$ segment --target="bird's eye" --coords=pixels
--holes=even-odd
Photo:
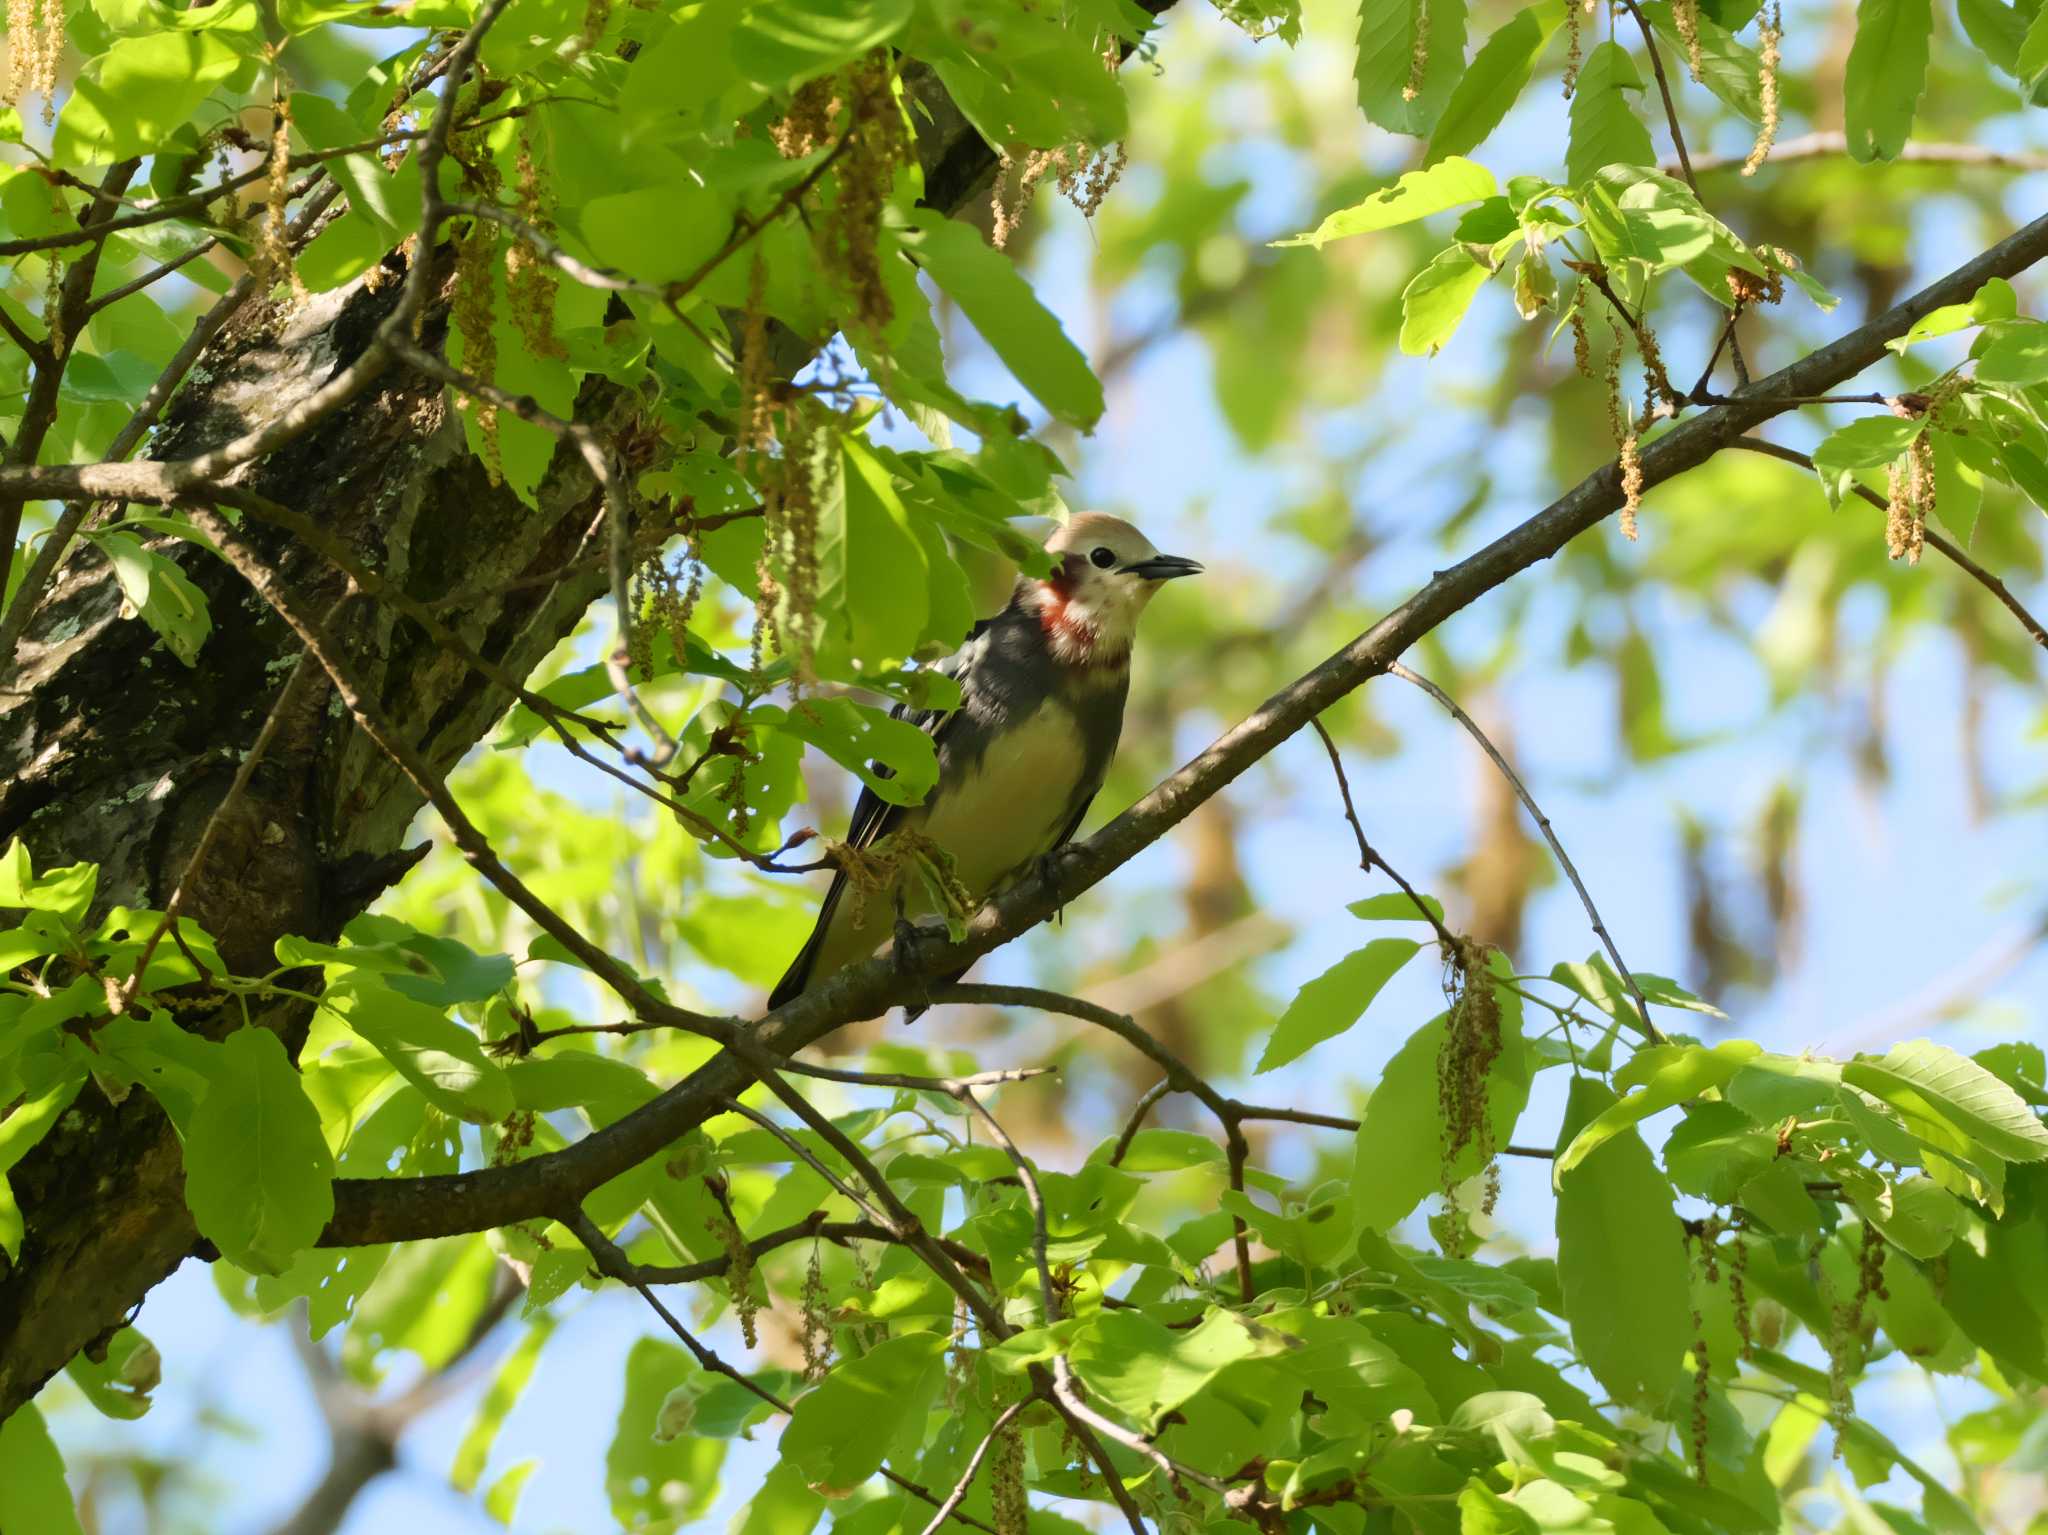
[[[1090,552],[1090,561],[1098,568],[1108,568],[1115,564],[1116,557],[1112,550],[1105,546],[1098,546]]]

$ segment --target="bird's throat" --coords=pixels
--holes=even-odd
[[[1130,645],[1128,636],[1119,640],[1076,600],[1074,593],[1058,579],[1039,585],[1035,612],[1053,658],[1064,664],[1082,668],[1119,667],[1128,660]]]

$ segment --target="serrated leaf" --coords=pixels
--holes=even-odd
[[[1844,124],[1851,156],[1860,161],[1895,158],[1907,141],[1926,78],[1932,21],[1930,0],[1858,0],[1856,35],[1846,62],[1844,76]]]
[[[1405,173],[1395,184],[1374,193],[1353,206],[1327,215],[1312,232],[1269,243],[1276,247],[1308,246],[1319,249],[1329,241],[1408,223],[1444,210],[1492,197],[1499,188],[1490,170],[1460,156],[1450,156],[1426,169]]]
[[[1566,179],[1575,186],[1589,181],[1603,167],[1616,164],[1655,166],[1657,157],[1648,131],[1637,116],[1629,94],[1642,92],[1645,85],[1628,52],[1613,41],[1601,41],[1584,61],[1570,107]]]
[[[187,666],[193,666],[212,624],[207,599],[175,562],[142,544],[131,534],[110,530],[87,535],[109,559],[128,605],[162,638],[167,648]]]
[[[2048,1129],[2015,1091],[1984,1067],[1946,1047],[1924,1039],[1897,1044],[1879,1061],[1860,1059],[1843,1065],[1842,1078],[1907,1113],[1940,1119],[2004,1160],[2026,1162],[2048,1158]]]
[[[1874,415],[1859,418],[1834,431],[1815,449],[1812,455],[1815,469],[1824,477],[1850,470],[1878,467],[1893,462],[1908,449],[1926,428],[1925,418],[1906,419],[1888,415]]]
[[[1009,258],[988,246],[972,228],[922,208],[914,216],[912,230],[901,233],[902,242],[1023,385],[1053,416],[1085,430],[1103,413],[1103,390],[1084,357]]]
[[[1981,383],[2022,386],[2048,381],[2048,325],[2040,321],[1997,321],[1976,355],[1976,376]]]
[[[1562,0],[1545,0],[1527,7],[1496,30],[1476,54],[1443,107],[1424,154],[1425,164],[1476,150],[1499,125],[1530,80],[1537,60],[1565,15]]]
[[[1368,121],[1388,131],[1421,137],[1436,124],[1463,72],[1466,25],[1466,0],[1361,0],[1354,74],[1359,104]],[[1417,15],[1423,4],[1428,4],[1429,53],[1419,91],[1410,96]]]
[[[1297,1058],[1318,1043],[1342,1033],[1357,1023],[1387,981],[1411,958],[1421,945],[1413,939],[1377,939],[1341,960],[1322,975],[1304,984],[1276,1023],[1254,1072],[1264,1073]]]

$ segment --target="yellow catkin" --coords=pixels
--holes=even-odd
[[[829,1369],[832,1355],[832,1337],[828,1298],[822,1275],[820,1244],[814,1240],[801,1297],[802,1315],[801,1345],[804,1359],[803,1378],[807,1381],[821,1380]]]
[[[62,358],[68,350],[70,341],[64,330],[62,291],[65,268],[64,264],[53,251],[46,255],[46,277],[43,316],[47,332],[47,345],[54,356]]]
[[[588,0],[580,29],[579,44],[583,51],[588,52],[597,46],[609,24],[612,10],[612,0]]]
[[[1773,0],[1761,14],[1759,56],[1759,84],[1761,123],[1753,146],[1742,167],[1743,176],[1753,176],[1771,152],[1778,131],[1780,118],[1779,73],[1783,35],[1782,14],[1778,0]]]
[[[1562,77],[1562,94],[1568,100],[1574,95],[1583,57],[1583,18],[1590,13],[1590,3],[1583,11],[1578,0],[1566,0],[1565,21],[1567,36],[1567,55]]]
[[[837,93],[837,77],[826,74],[808,81],[793,94],[789,108],[784,117],[770,126],[770,137],[781,156],[790,159],[800,158],[823,146],[830,138],[842,105]]]
[[[1437,1057],[1437,1082],[1441,1128],[1440,1178],[1447,1211],[1455,1208],[1456,1167],[1467,1146],[1475,1148],[1484,1169],[1491,1170],[1496,1152],[1489,1109],[1488,1075],[1502,1048],[1499,1007],[1484,945],[1462,938],[1452,961],[1455,999],[1449,1013],[1444,1040]],[[1449,1218],[1442,1226],[1452,1247],[1462,1247],[1464,1222]],[[1489,1179],[1484,1207],[1489,1211],[1494,1184]]]
[[[539,357],[565,358],[568,352],[554,331],[554,315],[559,276],[553,264],[526,240],[512,240],[505,255],[505,284],[510,315],[530,350]],[[522,130],[517,147],[515,176],[519,216],[542,237],[552,242],[556,232],[547,177],[533,156],[530,135]]]
[[[1739,1342],[1739,1359],[1746,1364],[1752,1360],[1754,1349],[1753,1324],[1747,1289],[1748,1248],[1738,1232],[1732,1245],[1728,1267],[1728,1282],[1734,1326]]]
[[[893,319],[893,304],[882,276],[879,237],[882,215],[891,194],[898,169],[910,153],[909,136],[895,94],[894,69],[888,49],[876,49],[843,72],[841,89],[849,116],[846,147],[835,168],[836,196],[814,227],[816,247],[825,266],[842,280],[853,299],[853,321],[871,334],[879,334]]]
[[[1699,25],[1699,0],[1672,0],[1671,9],[1673,22],[1683,45],[1690,73],[1695,82],[1703,82],[1703,53]]]
[[[1001,1535],[1026,1535],[1030,1511],[1025,1486],[1025,1458],[1022,1438],[1013,1425],[997,1436],[989,1452],[990,1495],[994,1529]]]
[[[753,1292],[754,1260],[750,1247],[730,1214],[722,1211],[706,1220],[705,1227],[724,1247],[727,1258],[726,1277],[730,1299],[740,1323],[743,1340],[749,1349],[758,1345],[757,1317],[761,1305]]]
[[[1421,95],[1429,62],[1432,23],[1431,0],[1415,0],[1414,27],[1408,78],[1401,92],[1405,101],[1414,101]]]
[[[288,77],[279,72],[274,81],[272,109],[272,133],[268,151],[262,213],[254,222],[249,261],[251,272],[266,291],[281,281],[289,281],[296,299],[303,300],[307,294],[293,264],[287,237],[286,210],[290,192],[289,138],[291,119]]]
[[[8,66],[4,100],[8,106],[16,106],[23,95],[31,91],[43,96],[42,118],[46,126],[54,122],[54,98],[61,59],[66,45],[66,20],[62,0],[7,0]]]
[[[1618,335],[1606,368],[1607,404],[1610,434],[1617,448],[1623,498],[1619,522],[1624,536],[1633,542],[1637,539],[1644,481],[1635,426],[1621,393],[1620,372],[1623,348]]]

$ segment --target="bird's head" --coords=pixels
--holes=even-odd
[[[1119,665],[1128,657],[1140,613],[1164,581],[1201,572],[1203,566],[1183,557],[1161,554],[1139,530],[1124,520],[1102,513],[1082,513],[1055,531],[1045,544],[1057,563],[1045,580],[1026,579],[1020,583],[1020,599],[1040,619],[1056,657],[1075,666]]]

